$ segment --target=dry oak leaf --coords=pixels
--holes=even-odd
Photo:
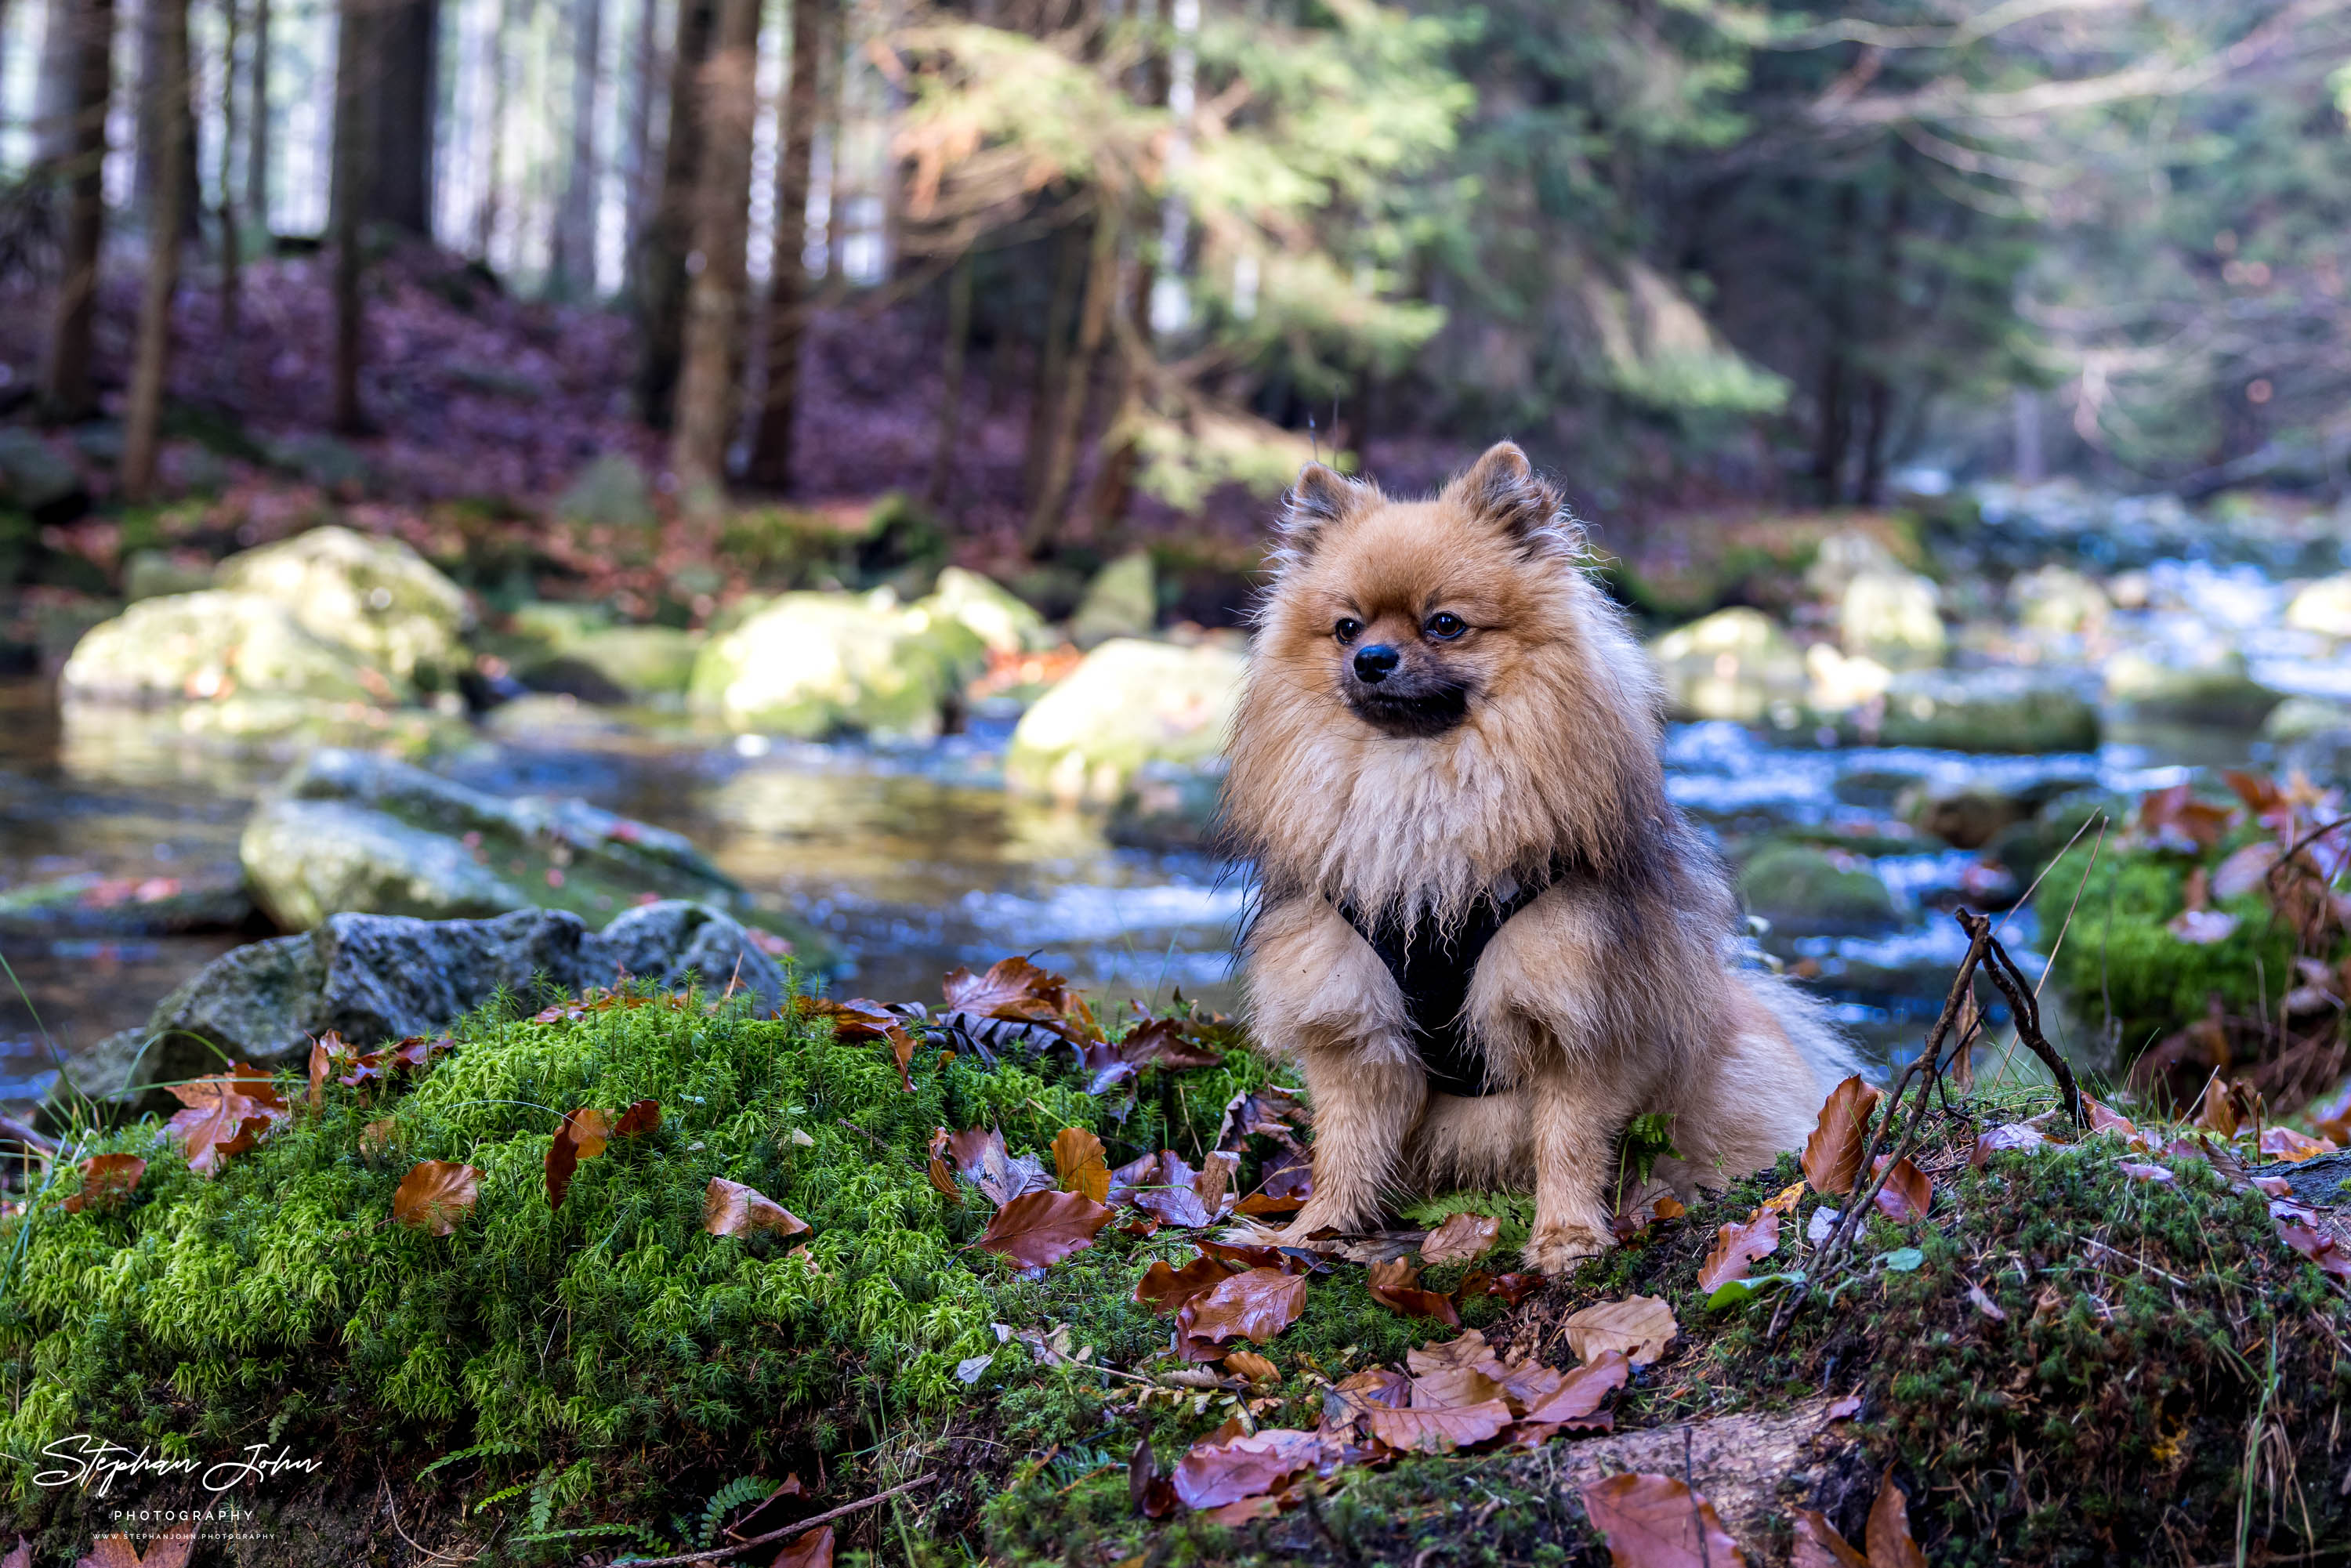
[[[393,1197],[393,1218],[402,1224],[425,1229],[432,1235],[444,1237],[453,1233],[459,1220],[471,1211],[477,1199],[480,1171],[469,1165],[438,1161],[423,1161],[414,1166],[400,1184]]]
[[[943,996],[950,1009],[980,1016],[1042,1025],[1075,1043],[1102,1037],[1088,1007],[1068,990],[1066,977],[1045,971],[1023,956],[1002,958],[978,977],[961,967],[943,977]]]
[[[1709,1293],[1725,1284],[1748,1278],[1750,1263],[1778,1250],[1781,1213],[1767,1207],[1760,1209],[1744,1224],[1727,1224],[1719,1228],[1717,1241],[1700,1265],[1698,1276],[1698,1288]]]
[[[329,1030],[313,1039],[308,1061],[308,1105],[315,1112],[322,1108],[324,1085],[329,1077],[335,1074],[341,1064],[356,1060],[359,1052],[334,1030]]]
[[[1368,1264],[1367,1272],[1368,1291],[1375,1301],[1405,1315],[1433,1318],[1450,1326],[1459,1327],[1458,1314],[1452,1301],[1444,1294],[1418,1287],[1418,1269],[1402,1258]]]
[[[1425,1239],[1420,1249],[1423,1264],[1432,1266],[1470,1261],[1486,1254],[1497,1242],[1499,1231],[1499,1219],[1472,1213],[1458,1213],[1447,1218]]]
[[[1861,1171],[1868,1119],[1880,1096],[1856,1074],[1840,1082],[1826,1097],[1814,1131],[1810,1134],[1802,1156],[1802,1168],[1813,1189],[1828,1196],[1850,1194]]]
[[[884,1040],[892,1048],[894,1064],[900,1072],[904,1092],[912,1092],[909,1067],[915,1049],[915,1041],[900,1019],[880,1002],[862,998],[837,1002],[824,998],[799,998],[794,1005],[802,1017],[821,1017],[833,1022],[836,1039],[847,1042],[870,1040]]]
[[[1515,1419],[1507,1404],[1498,1397],[1474,1405],[1437,1408],[1413,1407],[1406,1410],[1375,1406],[1366,1416],[1372,1437],[1389,1447],[1406,1452],[1448,1452],[1489,1440],[1510,1426]]]
[[[551,1207],[560,1207],[580,1160],[601,1155],[607,1145],[610,1130],[605,1112],[582,1107],[565,1113],[561,1124],[552,1138],[544,1161],[546,1189]]]
[[[226,1072],[169,1087],[187,1108],[172,1116],[165,1130],[185,1147],[192,1171],[207,1178],[216,1175],[225,1157],[247,1151],[275,1124],[287,1119],[290,1113],[268,1074],[248,1064],[237,1063]]]
[[[1271,1360],[1250,1351],[1238,1351],[1225,1356],[1223,1364],[1227,1369],[1253,1383],[1278,1381],[1280,1375],[1278,1366]]]
[[[613,1134],[620,1137],[636,1137],[650,1134],[660,1126],[661,1116],[659,1102],[650,1099],[642,1099],[631,1105],[622,1114],[612,1129]]]
[[[2337,1243],[2333,1235],[2295,1220],[2281,1217],[2273,1219],[2279,1239],[2329,1275],[2341,1280],[2351,1281],[2351,1254]]]
[[[1155,1260],[1136,1285],[1134,1301],[1151,1305],[1158,1312],[1176,1312],[1196,1297],[1224,1281],[1231,1272],[1217,1260],[1202,1254],[1177,1270],[1164,1260]]]
[[[1881,1212],[1898,1222],[1910,1222],[1924,1218],[1931,1207],[1932,1189],[1929,1178],[1906,1155],[1893,1164],[1876,1197],[1876,1205]]]
[[[1059,1186],[1063,1190],[1078,1193],[1099,1204],[1108,1201],[1110,1177],[1103,1144],[1092,1131],[1076,1127],[1065,1127],[1056,1136],[1052,1146]]]
[[[1176,1495],[1185,1506],[1196,1511],[1213,1509],[1270,1492],[1301,1470],[1319,1467],[1329,1453],[1323,1437],[1316,1432],[1269,1427],[1249,1435],[1227,1435],[1223,1431],[1193,1445],[1173,1474]]]
[[[783,1207],[748,1186],[713,1176],[705,1193],[704,1228],[711,1235],[742,1237],[766,1231],[786,1238],[808,1232],[812,1228]]]
[[[1187,1336],[1215,1343],[1244,1335],[1254,1344],[1266,1344],[1301,1315],[1305,1303],[1306,1278],[1276,1268],[1259,1267],[1226,1277],[1190,1301],[1182,1311],[1179,1319]]]
[[[1542,1287],[1544,1281],[1541,1274],[1525,1271],[1514,1271],[1495,1275],[1475,1270],[1462,1281],[1456,1292],[1458,1301],[1466,1301],[1485,1294],[1499,1296],[1507,1306],[1515,1306]]]
[[[1408,1405],[1411,1388],[1410,1380],[1393,1368],[1377,1368],[1353,1374],[1339,1381],[1324,1392],[1322,1424],[1326,1431],[1351,1428],[1376,1407],[1404,1408]]]
[[[1590,1362],[1564,1373],[1541,1365],[1515,1370],[1507,1382],[1508,1397],[1521,1407],[1521,1420],[1526,1424],[1608,1426],[1613,1418],[1595,1413],[1608,1394],[1626,1384],[1631,1364],[1622,1354],[1614,1350],[1598,1353]]]
[[[187,1568],[196,1539],[196,1522],[183,1520],[152,1541],[144,1555],[125,1534],[114,1533],[96,1538],[89,1553],[78,1561],[76,1568]]]
[[[1872,1568],[1867,1557],[1851,1546],[1821,1512],[1806,1510],[1796,1511],[1790,1568]]]
[[[1043,1268],[1092,1246],[1097,1234],[1113,1218],[1114,1210],[1077,1193],[1045,1190],[1026,1192],[1008,1199],[990,1219],[987,1228],[972,1245],[998,1253],[1021,1268]]]
[[[146,1171],[146,1160],[125,1153],[94,1155],[81,1163],[82,1190],[65,1199],[60,1207],[68,1213],[118,1202],[135,1189]]]
[[[2116,1132],[2126,1138],[2137,1136],[2138,1130],[2134,1123],[2090,1096],[2084,1093],[2080,1099],[2089,1121],[2089,1131],[2093,1134],[2110,1131]]]
[[[2335,1151],[2336,1145],[2331,1139],[2316,1138],[2283,1127],[2273,1126],[2262,1130],[2257,1145],[2260,1152],[2289,1163],[2299,1163],[2318,1155]]]
[[[1590,1362],[1609,1350],[1622,1353],[1633,1367],[1646,1366],[1659,1358],[1679,1333],[1671,1307],[1663,1298],[1635,1295],[1622,1301],[1599,1303],[1570,1316],[1563,1325],[1568,1343],[1580,1361]]]
[[[1865,1542],[1870,1568],[1928,1568],[1926,1558],[1910,1533],[1907,1519],[1907,1495],[1892,1480],[1890,1465],[1882,1475],[1880,1489],[1866,1522]]]
[[[834,1558],[835,1542],[832,1526],[823,1525],[806,1532],[788,1543],[774,1561],[772,1568],[831,1568]]]
[[[1583,1486],[1581,1495],[1591,1524],[1606,1539],[1615,1568],[1696,1568],[1703,1563],[1716,1568],[1745,1568],[1746,1559],[1735,1541],[1727,1533],[1714,1507],[1680,1479],[1656,1474],[1632,1472],[1609,1477]]]

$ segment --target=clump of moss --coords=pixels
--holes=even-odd
[[[2183,854],[2116,842],[2112,834],[2101,847],[2086,837],[2048,866],[2032,905],[2044,949],[2055,945],[2052,976],[2074,1015],[2108,1030],[2126,1063],[2157,1040],[2207,1016],[2213,997],[2231,1013],[2259,1017],[2270,1012],[2293,979],[2295,944],[2293,931],[2255,892],[2217,903],[2216,908],[2239,917],[2236,929],[2222,941],[2204,945],[2184,941],[2166,927],[2185,906],[2187,879],[2198,863]]]
[[[1066,1331],[1094,1364],[1133,1365],[1165,1348],[1168,1324],[1132,1299],[1149,1260],[1192,1256],[1182,1237],[1104,1230],[1095,1247],[1031,1279],[972,1243],[990,1206],[969,1186],[951,1199],[928,1180],[933,1129],[998,1125],[1012,1150],[1043,1155],[1063,1126],[1095,1131],[1118,1163],[1165,1145],[1198,1157],[1232,1095],[1264,1083],[1266,1067],[1245,1050],[1131,1101],[1089,1095],[1064,1056],[995,1064],[925,1049],[905,1091],[884,1045],[836,1041],[826,1025],[665,998],[544,1024],[494,1009],[459,1027],[455,1049],[413,1083],[341,1089],[204,1180],[150,1121],[103,1134],[89,1152],[135,1152],[151,1163],[135,1195],[117,1207],[63,1212],[70,1175],[1,1229],[0,1369],[11,1390],[0,1449],[21,1459],[77,1431],[175,1455],[232,1450],[259,1436],[410,1469],[463,1448],[479,1459],[440,1473],[469,1503],[502,1492],[515,1528],[500,1549],[528,1561],[531,1536],[611,1524],[674,1543],[714,1489],[737,1476],[826,1475],[852,1488],[939,1433],[990,1432],[982,1465],[957,1471],[925,1506],[959,1518],[1019,1454],[1103,1439],[1106,1376],[1085,1366],[1041,1366],[996,1330]],[[1282,1363],[1395,1358],[1425,1333],[1371,1301],[1356,1270],[1316,1281],[1305,1316],[1271,1352]],[[663,1107],[659,1130],[581,1163],[560,1209],[548,1206],[543,1165],[560,1112],[651,1098]],[[464,1161],[481,1171],[475,1209],[445,1239],[392,1223],[392,1190],[417,1160]],[[806,1239],[737,1240],[705,1234],[701,1204],[714,1176],[756,1186],[810,1224]],[[1148,1425],[1176,1448],[1225,1417],[1229,1399],[1153,1411]],[[26,1464],[14,1469],[15,1501],[37,1511],[62,1506],[28,1488]]]

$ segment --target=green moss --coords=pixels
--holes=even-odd
[[[2059,946],[2052,963],[2053,977],[2074,1014],[2097,1025],[2111,1018],[2126,1061],[2163,1037],[2206,1017],[2214,996],[2233,1014],[2261,1016],[2272,1010],[2294,974],[2294,937],[2287,925],[2274,920],[2259,893],[2224,901],[2217,906],[2240,917],[2236,929],[2222,942],[2195,945],[2171,935],[2166,925],[2183,909],[2186,880],[2194,862],[2181,855],[2107,842],[2093,855],[2092,834],[2051,864],[2032,902],[2043,946]]]

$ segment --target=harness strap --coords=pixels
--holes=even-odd
[[[1379,956],[1402,993],[1413,1038],[1431,1091],[1463,1097],[1481,1097],[1496,1092],[1487,1080],[1482,1055],[1469,1037],[1464,1012],[1470,982],[1483,951],[1505,924],[1549,888],[1551,881],[1520,887],[1509,900],[1481,897],[1452,931],[1440,933],[1430,922],[1416,923],[1407,937],[1394,921],[1368,921],[1350,901],[1338,903],[1338,911]]]

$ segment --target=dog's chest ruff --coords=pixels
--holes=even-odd
[[[1470,1036],[1465,1013],[1468,993],[1480,956],[1504,925],[1550,887],[1549,880],[1518,888],[1506,897],[1485,895],[1450,929],[1439,930],[1434,921],[1417,921],[1407,931],[1392,920],[1370,920],[1349,901],[1338,904],[1339,913],[1373,949],[1396,984],[1404,1000],[1414,1043],[1432,1092],[1475,1098],[1497,1092],[1488,1080],[1481,1052]]]

